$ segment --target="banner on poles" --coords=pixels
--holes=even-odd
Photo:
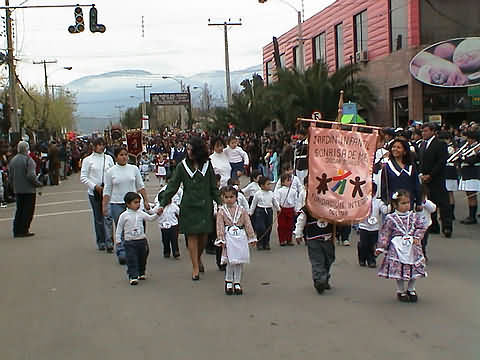
[[[142,153],[142,131],[132,131],[127,133],[126,138],[127,136],[127,147],[128,153],[136,157],[137,156]]]
[[[308,176],[308,188],[306,205],[314,217],[337,223],[351,223],[360,221],[369,215],[372,196],[372,173],[377,137],[376,133],[365,133],[333,129],[309,127]]]

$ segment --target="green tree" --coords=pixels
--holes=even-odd
[[[321,63],[315,63],[303,73],[293,70],[279,70],[278,75],[278,81],[270,87],[272,103],[274,104],[274,114],[286,130],[293,130],[297,117],[303,117],[310,118],[313,112],[318,111],[323,114],[324,119],[335,120],[337,115],[340,91],[344,90],[344,100],[358,103],[360,107],[369,111],[373,109],[376,100],[372,85],[366,80],[361,78],[357,75],[361,69],[358,64],[347,65],[333,73],[329,73],[327,64]]]
[[[142,104],[140,104],[136,107],[132,107],[128,108],[124,113],[121,118],[121,124],[123,128],[130,129],[137,129],[143,127],[141,122],[143,113],[142,112]],[[148,101],[146,104],[146,113],[151,119],[152,115],[152,107]]]

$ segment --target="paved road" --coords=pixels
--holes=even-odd
[[[114,257],[95,250],[90,213],[86,193],[77,178],[73,177],[57,187],[47,187],[39,198],[32,229],[37,235],[31,238],[12,239],[11,222],[14,206],[0,210],[0,271],[3,285],[0,297],[0,360],[137,359],[201,360],[206,359],[402,359],[480,359],[480,293],[479,278],[480,226],[457,226],[453,239],[431,236],[429,278],[417,282],[420,299],[417,304],[398,303],[395,298],[393,281],[378,279],[374,270],[357,267],[355,247],[337,247],[337,260],[333,268],[333,290],[321,296],[314,291],[305,247],[281,248],[275,245],[272,252],[252,253],[252,262],[246,269],[243,296],[228,297],[223,294],[223,274],[216,270],[212,255],[205,259],[207,271],[200,282],[192,282],[190,264],[182,241],[182,260],[163,259],[159,232],[155,225],[148,226],[151,251],[148,267],[150,278],[136,287],[129,286],[123,268],[115,263]],[[155,182],[147,185],[148,193],[155,194]]]

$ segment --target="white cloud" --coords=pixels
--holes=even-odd
[[[59,62],[48,67],[49,83],[63,84],[82,76],[125,69],[143,69],[153,73],[187,75],[224,68],[224,52],[223,29],[207,26],[209,18],[218,21],[242,19],[243,26],[231,28],[229,32],[230,62],[232,71],[261,63],[262,57],[261,48],[275,36],[279,36],[296,24],[296,14],[278,0],[270,0],[260,5],[257,0],[177,0],[173,1],[155,0],[139,0],[132,2],[109,0],[100,0],[95,3],[98,10],[98,22],[106,25],[107,31],[103,34],[92,34],[88,29],[88,7],[83,8],[87,29],[82,34],[70,34],[67,30],[68,26],[74,23],[73,8],[16,10],[17,57],[21,60],[18,64],[18,73],[24,83],[43,85],[43,66],[32,64],[32,60],[55,59]],[[305,0],[305,16],[309,17],[334,1],[332,0]],[[25,5],[76,3],[67,1],[51,0],[47,2],[30,0]],[[141,18],[143,14],[145,23],[145,38],[141,37]],[[293,5],[300,7],[301,0],[289,0]],[[73,66],[71,71],[61,70],[65,66]],[[21,0],[10,1],[17,6]]]

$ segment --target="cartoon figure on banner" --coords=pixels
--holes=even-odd
[[[352,198],[355,198],[357,194],[358,193],[360,197],[363,197],[363,192],[361,188],[362,185],[366,184],[366,181],[361,181],[360,177],[356,175],[355,180],[356,181],[350,180],[350,183],[355,186],[354,187],[352,194]]]
[[[328,190],[329,190],[327,184],[332,181],[332,178],[328,178],[326,173],[323,173],[321,178],[318,177],[316,178],[319,182],[319,184],[317,188],[317,192],[318,194],[322,193],[325,195]]]
[[[339,194],[342,195],[344,194],[346,183],[346,179],[353,173],[350,171],[344,172],[343,170],[339,170],[338,172],[338,176],[333,177],[333,181],[337,181],[337,182],[333,187],[331,190],[334,192],[338,191]]]

